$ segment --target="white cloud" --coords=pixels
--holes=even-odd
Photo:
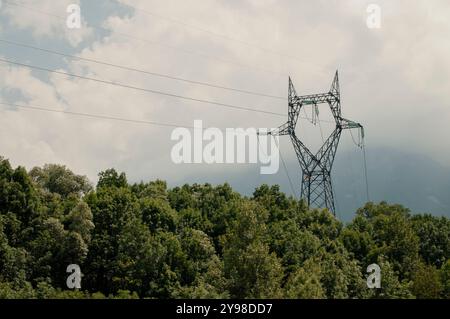
[[[66,23],[68,15],[67,9],[70,4],[80,4],[80,0],[41,0],[37,3],[32,0],[22,0],[17,2],[13,2],[13,5],[5,5],[4,12],[8,15],[11,26],[16,28],[28,30],[37,38],[44,37],[60,39],[66,40],[69,44],[75,47],[93,34],[93,29],[88,26],[83,18],[83,10],[81,13],[82,24],[80,29],[69,29]],[[15,3],[19,5],[14,5]]]
[[[447,124],[450,118],[448,90],[450,45],[447,40],[449,22],[445,19],[448,5],[442,1],[426,4],[397,1],[379,1],[385,16],[380,30],[374,31],[366,28],[364,2],[285,2],[281,4],[268,1],[256,6],[253,1],[239,2],[201,0],[194,3],[184,1],[132,1],[136,6],[207,29],[267,48],[266,51],[172,23],[137,11],[130,17],[109,17],[105,24],[113,33],[79,52],[84,57],[182,77],[277,95],[286,95],[287,77],[275,73],[291,73],[299,95],[328,89],[335,68],[340,67],[344,115],[366,124],[369,141],[374,145],[392,145],[399,148],[412,148],[420,152],[438,152],[442,161],[450,161],[450,149],[442,149],[442,137],[450,134]],[[2,113],[0,147],[6,156],[21,164],[41,165],[45,162],[61,162],[94,179],[98,171],[113,166],[124,170],[135,179],[159,177],[176,181],[205,168],[198,166],[177,166],[170,163],[170,129],[150,126],[27,111]],[[76,112],[85,112],[137,119],[192,125],[194,119],[203,119],[206,124],[217,127],[272,127],[283,123],[285,119],[202,104],[75,79],[68,80],[58,75],[51,75],[49,83],[42,82],[24,68],[0,69],[1,84],[22,90],[29,104],[54,106]],[[166,92],[280,112],[287,111],[286,102],[231,93],[83,62],[73,62],[67,67],[73,72]],[[14,26],[31,30],[35,36],[67,37],[70,31],[50,19],[26,11],[9,12]],[[41,10],[65,12],[66,2],[42,1]],[[184,51],[195,51],[234,63],[226,63],[201,55],[189,54]],[[209,169],[235,172],[241,168],[218,167]],[[122,35],[127,34],[149,41],[133,40]],[[274,73],[259,71],[255,68],[272,69]],[[268,51],[285,52],[278,56]],[[423,119],[422,125],[410,127]],[[295,61],[285,55],[299,57]],[[235,63],[254,67],[238,67]],[[429,118],[431,109],[435,115]]]

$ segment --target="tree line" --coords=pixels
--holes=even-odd
[[[450,219],[426,214],[413,214],[401,205],[369,202],[359,209],[350,223],[344,224],[326,210],[308,209],[305,203],[282,193],[278,185],[257,187],[252,196],[244,196],[236,192],[227,184],[217,186],[196,184],[170,188],[161,180],[129,184],[125,174],[109,169],[100,173],[97,185],[93,186],[86,177],[75,174],[64,166],[52,164],[34,168],[28,172],[22,167],[12,168],[8,160],[0,157],[0,298],[446,298],[450,298]],[[68,264],[78,264],[83,274],[81,289],[69,290],[66,285]],[[381,289],[368,289],[366,267],[374,263],[381,267]]]

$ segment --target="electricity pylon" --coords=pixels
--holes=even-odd
[[[331,179],[331,172],[342,131],[345,129],[361,129],[362,139],[364,135],[363,125],[346,119],[341,116],[341,105],[338,72],[337,70],[329,92],[302,96],[298,96],[290,78],[289,77],[288,104],[288,122],[282,125],[276,129],[268,132],[269,135],[289,135],[293,144],[302,171],[301,198],[305,199],[309,207],[322,208],[328,208],[335,216],[335,208],[334,197]],[[320,104],[328,104],[336,123],[336,127],[315,155],[311,152],[297,136],[295,130],[301,109],[305,106],[310,105],[316,107]]]

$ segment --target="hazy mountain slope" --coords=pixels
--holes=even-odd
[[[367,154],[369,189],[370,199],[377,202],[383,200],[394,203],[400,203],[408,207],[414,212],[427,212],[436,215],[450,216],[450,168],[444,167],[435,161],[422,155],[407,153],[392,149],[369,149]],[[337,155],[333,172],[334,180],[334,186],[337,202],[338,216],[346,221],[351,219],[356,209],[362,206],[366,200],[365,182],[364,181],[362,156],[360,151],[344,152]],[[199,183],[208,182],[214,184],[228,182],[239,192],[250,195],[256,186],[263,183],[274,184],[280,184],[285,193],[292,193],[282,165],[280,163],[280,172],[275,175],[260,175],[256,166],[242,168],[234,167],[225,167],[222,173],[213,172],[206,168],[204,174],[196,174],[182,181],[188,183]],[[299,178],[298,163],[291,160],[287,164],[290,176],[298,193],[299,187]]]

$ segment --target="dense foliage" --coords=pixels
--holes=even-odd
[[[379,298],[450,298],[450,220],[444,217],[413,214],[400,205],[368,203],[357,211],[352,223],[344,225],[325,210],[308,210],[304,204],[280,192],[279,187],[263,185],[249,198],[236,193],[226,184],[214,187],[208,184],[177,187],[168,190],[165,182],[159,181],[129,185],[125,176],[112,169],[100,173],[98,185],[94,189],[85,177],[76,175],[62,165],[48,165],[28,171],[20,167],[13,169],[7,160],[0,158],[0,298]],[[71,291],[66,286],[68,264],[79,264],[83,274],[81,290]],[[381,266],[381,289],[369,289],[366,284],[366,266],[375,262]]]

